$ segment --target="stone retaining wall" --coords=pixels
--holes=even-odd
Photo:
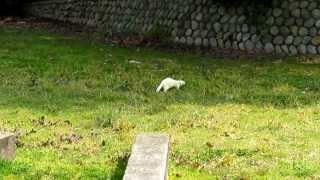
[[[252,10],[252,7],[233,7],[227,8],[217,4],[212,0],[58,0],[51,0],[29,4],[24,6],[27,13],[36,16],[64,21],[96,27],[98,31],[111,35],[115,33],[124,35],[137,34],[146,34],[154,32],[162,32],[170,37],[172,41],[182,44],[215,48],[228,48],[261,52],[291,55],[302,54],[320,54],[320,0],[274,0],[273,7],[268,9],[260,19],[258,24],[251,21],[253,17],[247,17],[248,11]]]

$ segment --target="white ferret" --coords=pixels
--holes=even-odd
[[[166,93],[169,89],[174,88],[180,89],[180,87],[186,84],[185,81],[179,80],[175,80],[171,78],[167,78],[163,80],[162,80],[156,91],[156,92],[160,92],[163,88],[164,93],[165,91]]]

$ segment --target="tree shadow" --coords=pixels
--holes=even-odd
[[[134,109],[141,109],[147,114],[156,114],[166,110],[171,105],[178,104],[182,104],[186,105],[191,104],[205,106],[214,106],[224,104],[246,104],[260,107],[269,106],[282,109],[300,107],[318,104],[320,97],[320,79],[316,76],[309,76],[298,74],[287,73],[250,77],[250,75],[244,73],[238,76],[239,81],[234,79],[231,80],[227,77],[219,77],[219,79],[211,79],[200,84],[195,81],[189,82],[185,88],[179,91],[174,90],[164,94],[165,93],[155,94],[152,80],[129,81],[114,81],[101,87],[88,88],[84,89],[80,88],[75,88],[65,89],[62,87],[53,88],[49,89],[40,85],[33,87],[28,87],[31,85],[24,85],[21,87],[4,87],[0,87],[0,91],[3,95],[2,102],[0,102],[0,107],[16,109],[23,108],[29,109],[32,111],[41,112],[45,114],[53,114],[59,112],[65,113],[69,112],[73,113],[76,107],[81,111],[93,111],[104,105],[110,105],[114,110],[122,108],[116,104],[121,104]],[[140,88],[135,82],[141,84]],[[4,96],[6,94],[11,94],[11,96]],[[12,88],[22,88],[12,90]]]
[[[1,160],[0,158],[0,178],[1,180],[2,176],[8,176],[13,174],[18,175],[22,175],[27,173],[31,168],[27,163],[23,163],[15,161],[11,161]]]
[[[319,68],[319,65],[307,65],[284,61],[280,64],[264,61],[260,62],[254,61],[232,61],[218,60],[212,61],[211,57],[198,57],[194,55],[177,55],[148,50],[138,51],[114,47],[104,47],[98,44],[93,46],[83,42],[56,39],[48,41],[30,33],[32,38],[28,39],[28,43],[38,45],[30,48],[23,42],[18,49],[15,43],[7,43],[4,48],[6,51],[0,52],[4,59],[0,64],[0,79],[1,83],[0,88],[0,107],[13,109],[24,108],[47,114],[59,111],[75,113],[74,109],[80,107],[79,111],[93,111],[102,106],[109,106],[113,103],[115,109],[121,104],[134,109],[142,109],[147,114],[155,114],[164,111],[172,104],[193,104],[205,106],[214,106],[218,104],[244,104],[262,107],[266,106],[273,106],[277,108],[290,108],[300,106],[315,105],[320,99],[320,74],[308,76],[306,72],[310,69]],[[155,94],[155,85],[164,77],[168,75],[186,80],[188,85],[180,91],[172,91],[166,94]],[[142,60],[140,65],[127,64],[123,58],[131,58]],[[16,32],[6,33],[18,42],[22,38],[28,36],[28,34],[15,38]],[[109,56],[108,52],[113,52],[114,56]],[[100,59],[93,61],[89,59]],[[30,57],[25,55],[29,53]]]
[[[117,165],[112,175],[111,176],[111,180],[122,180],[125,172],[126,168],[129,158],[129,154],[124,156],[118,157],[117,161]]]

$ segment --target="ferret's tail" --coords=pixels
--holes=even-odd
[[[161,83],[158,87],[156,91],[156,92],[160,92],[163,86],[163,85],[162,81]]]

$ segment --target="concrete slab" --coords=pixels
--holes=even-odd
[[[169,151],[169,136],[165,134],[141,134],[136,137],[128,163],[123,180],[166,180],[167,178],[168,155]]]
[[[15,155],[16,147],[16,137],[12,134],[8,133],[0,132],[0,159],[9,160],[13,159]]]

